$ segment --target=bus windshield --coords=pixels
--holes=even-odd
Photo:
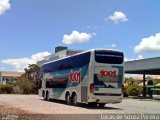
[[[102,50],[104,51],[100,50],[95,50],[95,60],[97,63],[101,63],[116,64],[122,64],[123,62],[123,57],[124,57],[122,52],[107,50]]]

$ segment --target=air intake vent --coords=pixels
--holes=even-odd
[[[88,87],[86,86],[82,86],[81,89],[81,102],[87,102],[87,95]]]

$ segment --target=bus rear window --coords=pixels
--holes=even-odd
[[[123,62],[123,53],[121,52],[115,51],[107,50],[105,51],[95,51],[95,60],[97,63],[101,63],[116,64],[122,64]]]

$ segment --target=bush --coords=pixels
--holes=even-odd
[[[10,94],[14,92],[12,85],[0,85],[0,94]]]
[[[126,88],[126,93],[130,96],[137,96],[141,94],[142,92],[142,86],[136,85],[138,84],[132,83],[134,84],[127,85]]]
[[[21,77],[16,80],[17,88],[15,89],[16,91],[16,93],[28,94],[32,94],[36,93],[36,86],[35,82],[31,81],[27,78],[23,77]]]

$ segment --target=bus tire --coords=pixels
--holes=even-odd
[[[46,96],[45,100],[48,101],[50,100],[49,96],[49,92],[47,90],[46,95]]]
[[[105,105],[105,103],[99,103],[99,107],[104,107]]]
[[[69,106],[71,103],[71,98],[69,93],[67,93],[66,96],[66,102]]]
[[[78,104],[77,100],[77,96],[76,93],[74,93],[71,98],[72,102],[72,105],[77,106]]]
[[[44,101],[45,99],[45,91],[43,89],[42,95]]]

